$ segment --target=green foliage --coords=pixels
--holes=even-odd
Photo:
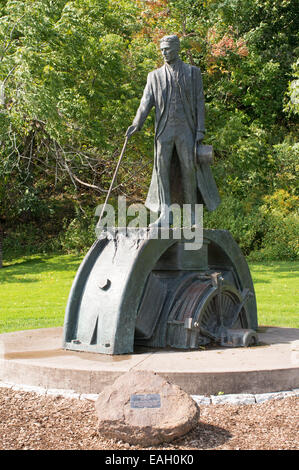
[[[261,261],[272,260],[294,260],[298,259],[299,251],[299,242],[298,238],[299,228],[298,210],[299,204],[299,197],[281,189],[268,196],[263,197],[262,201],[255,201],[248,199],[239,200],[232,196],[225,196],[220,207],[214,212],[204,214],[204,226],[207,228],[215,228],[229,230],[245,254],[252,260]]]
[[[7,73],[10,67],[15,67],[5,99],[10,103],[10,117],[17,128],[23,124],[18,119],[20,115],[27,117],[22,129],[29,131],[32,120],[44,123],[44,130],[50,138],[54,139],[60,144],[106,146],[107,123],[112,119],[115,123],[115,101],[126,101],[121,98],[121,85],[128,80],[128,69],[124,68],[123,59],[126,46],[124,37],[117,34],[125,31],[119,31],[120,23],[111,23],[107,0],[85,1],[82,7],[81,2],[56,1],[53,9],[53,2],[44,0],[32,2],[7,1],[7,32],[16,26],[15,37],[10,48],[10,53],[3,64],[2,77]],[[107,114],[109,110],[105,104],[109,101],[114,103],[112,115]],[[114,26],[117,32],[112,31]]]
[[[270,260],[298,260],[299,250],[299,242],[298,238],[299,228],[299,221],[298,216],[292,215],[284,217],[276,215],[269,220],[268,230],[263,239],[262,246],[258,252],[252,252],[250,259],[259,261]]]
[[[124,133],[134,117],[149,71],[162,64],[158,41],[164,34],[177,33],[181,39],[181,53],[183,60],[201,67],[206,98],[207,132],[205,142],[214,146],[216,161],[213,171],[223,199],[222,208],[206,217],[209,226],[221,224],[232,231],[247,254],[263,249],[264,256],[294,257],[295,207],[286,215],[277,214],[273,208],[266,213],[261,209],[267,197],[275,197],[283,189],[292,198],[296,193],[296,173],[298,166],[298,31],[296,23],[297,7],[295,0],[163,0],[56,0],[5,0],[0,3],[0,222],[5,228],[10,247],[21,224],[33,223],[34,229],[27,231],[26,246],[54,247],[68,251],[74,249],[85,250],[91,242],[94,233],[92,216],[76,216],[77,209],[90,213],[105,197],[123,141]],[[130,141],[118,178],[118,188],[113,194],[126,194],[131,201],[144,202],[150,180],[153,154],[153,112],[146,122],[142,132]],[[274,248],[274,237],[282,236],[284,248]],[[41,241],[45,227],[49,227],[49,239]],[[289,227],[278,234],[276,227]]]
[[[242,201],[233,196],[227,196],[222,198],[222,204],[213,212],[210,213],[204,212],[204,227],[209,228],[222,229],[229,230],[243,251],[246,256],[253,250],[260,247],[261,240],[266,232],[267,230],[267,224],[265,218],[260,214],[259,207],[254,205],[249,201]]]
[[[289,82],[287,93],[289,99],[287,103],[286,102],[285,110],[295,114],[299,114],[299,58],[292,66],[293,73],[294,79]]]
[[[252,253],[252,259],[265,260],[287,259],[294,260],[298,259],[299,251],[299,216],[298,218],[299,197],[291,194],[282,189],[275,192],[270,196],[264,197],[264,203],[259,210],[264,216],[267,223],[267,230],[263,238],[261,248],[258,253]]]
[[[60,245],[63,252],[70,253],[74,253],[81,254],[86,252],[87,247],[90,247],[94,242],[96,238],[95,231],[95,219],[91,217],[84,216],[86,217],[79,216],[72,220],[65,220],[64,226],[59,238]]]
[[[16,256],[21,256],[30,255],[38,253],[44,253],[42,254],[57,252],[61,251],[61,246],[56,237],[52,232],[52,227],[41,227],[31,223],[22,225],[15,225],[13,229],[8,228],[3,243],[3,248],[6,259]]]

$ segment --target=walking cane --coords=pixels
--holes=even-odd
[[[99,220],[97,224],[97,228],[101,227],[100,226],[100,223],[101,221],[106,208],[106,206],[110,196],[113,189],[113,187],[118,171],[118,170],[124,154],[128,140],[128,135],[127,137],[126,135],[125,140],[119,159],[114,173],[113,176],[105,201],[103,205]]]

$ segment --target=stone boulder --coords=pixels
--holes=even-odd
[[[193,399],[178,386],[170,383],[162,377],[152,372],[144,371],[131,371],[121,376],[111,385],[104,389],[95,403],[100,436],[120,440],[133,444],[147,446],[156,445],[163,442],[169,442],[187,433],[197,425],[199,420],[199,407]]]

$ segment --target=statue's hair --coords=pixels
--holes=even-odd
[[[163,43],[167,42],[169,43],[173,43],[178,47],[176,48],[180,49],[180,41],[177,35],[168,35],[163,37],[160,40],[160,44]]]

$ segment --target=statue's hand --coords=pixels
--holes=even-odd
[[[133,125],[132,125],[130,126],[129,126],[126,132],[125,136],[129,138],[130,137],[136,132],[138,131],[138,130],[137,126]]]

